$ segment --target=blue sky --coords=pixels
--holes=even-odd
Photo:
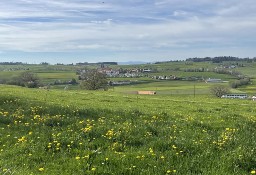
[[[7,61],[18,61],[32,63],[48,62],[53,63],[71,63],[84,62],[115,61],[119,62],[130,61],[144,61],[148,62],[170,60],[184,59],[190,57],[221,56],[256,57],[256,0],[193,0],[127,0],[123,1],[117,0],[26,0],[9,0],[7,1],[0,1],[0,62]]]

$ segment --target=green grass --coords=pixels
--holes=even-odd
[[[77,79],[77,74],[76,76],[75,72],[69,72],[67,71],[63,72],[59,72],[55,71],[53,72],[38,72],[37,74],[39,78],[44,82],[42,83],[53,83],[55,81],[59,81],[57,80],[64,81],[68,81],[74,78]]]
[[[187,174],[232,175],[249,174],[256,169],[256,118],[255,111],[256,103],[249,100],[227,99],[219,99],[210,95],[209,88],[215,84],[196,81],[162,81],[144,77],[140,78],[112,78],[113,81],[132,80],[132,85],[117,86],[107,91],[85,91],[79,90],[79,85],[69,86],[69,90],[64,90],[65,85],[52,86],[50,90],[30,89],[12,86],[0,85],[0,174],[15,174],[19,175],[36,174],[45,174],[49,175],[62,174],[107,174],[143,174],[147,175],[178,174],[182,175]],[[214,68],[220,64],[200,63],[186,64],[184,61],[165,64],[129,66],[123,66],[123,68],[152,68],[157,69],[159,73],[150,73],[149,76],[154,75],[199,76],[206,78],[220,78],[224,80],[234,80],[233,76],[208,72],[183,72],[188,68]],[[79,67],[71,66],[53,66],[29,65],[24,67],[36,73],[44,83],[51,83],[57,80],[65,81],[76,77],[75,70]],[[255,63],[249,64],[244,63],[245,67],[234,69],[254,78]],[[246,92],[250,94],[255,94],[255,81],[253,78],[252,84],[231,91],[235,93]],[[23,71],[0,71],[0,80],[17,76]],[[150,90],[157,91],[157,95],[150,96],[134,94],[139,90]],[[0,66],[0,70],[5,70],[16,66]],[[182,71],[175,71],[178,67]]]
[[[178,95],[165,95],[145,96],[129,95],[111,91],[107,92],[101,91],[84,91],[74,90],[70,91],[29,89],[11,86],[0,86],[0,127],[1,131],[0,144],[0,170],[2,174],[45,174],[49,175],[62,174],[143,174],[147,175],[178,174],[182,175],[186,174],[233,175],[247,174],[256,169],[256,120],[255,111],[256,103],[248,100],[217,99],[207,95],[190,96]]]
[[[138,84],[134,84],[122,86],[118,86],[114,87],[113,91],[121,92],[125,93],[129,93],[145,90],[156,91],[158,95],[159,94],[171,95],[176,94],[188,94],[192,95],[197,94],[210,94],[210,87],[211,87],[217,84],[215,83],[207,83],[199,81],[186,81],[166,80],[151,80],[147,81],[141,81],[143,82],[138,81]],[[228,84],[226,83],[217,83],[224,85],[228,86]]]

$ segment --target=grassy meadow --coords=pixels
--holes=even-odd
[[[202,81],[153,80],[151,76],[159,75],[196,76],[202,76],[206,78],[219,78],[225,81],[231,81],[235,79],[233,76],[211,72],[185,72],[184,69],[205,67],[210,69],[219,65],[204,63],[185,64],[183,61],[163,64],[137,65],[135,67],[155,69],[159,72],[150,73],[149,77],[131,78],[112,78],[113,81],[133,81],[131,85],[116,86],[106,91],[92,91],[80,90],[78,85],[70,85],[68,90],[64,90],[65,85],[54,85],[48,90],[36,88],[32,89],[8,85],[0,85],[0,174],[9,175],[35,175],[39,174],[52,175],[83,175],[87,174],[98,175],[164,175],[168,174],[187,175],[245,175],[256,174],[256,103],[248,99],[243,100],[237,99],[219,99],[210,94],[210,87],[216,84]],[[25,68],[37,74],[44,84],[52,83],[57,80],[66,81],[78,76],[74,73],[78,68],[71,66],[44,66],[32,65]],[[241,93],[246,92],[250,95],[255,94],[256,87],[255,80],[255,63],[250,65],[245,63],[243,68],[236,68],[245,75],[250,76],[252,80],[251,84],[230,90],[235,93]],[[23,70],[14,66],[0,66],[0,80],[18,76]],[[137,90],[150,90],[157,91],[157,95],[136,95]],[[227,86],[228,82],[220,83]],[[8,70],[11,68],[18,68],[15,70]],[[133,66],[124,66],[125,69]]]
[[[255,112],[256,102],[245,100],[217,99],[208,95],[189,96],[179,95],[170,95],[142,96],[125,94],[113,91],[74,91],[29,89],[20,87],[0,85],[0,127],[1,131],[0,144],[0,170],[2,174],[109,174],[182,174],[209,174],[213,175],[220,174],[226,175],[241,174],[253,174],[256,168],[256,119]]]

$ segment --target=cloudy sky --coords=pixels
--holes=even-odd
[[[45,0],[0,0],[0,62],[7,61],[19,61],[31,63],[39,63],[44,61],[52,63],[72,63],[83,62],[116,61],[120,62],[127,61],[155,61],[185,59],[189,57],[222,56],[226,55],[242,57],[256,57],[256,0],[250,0],[140,0]]]

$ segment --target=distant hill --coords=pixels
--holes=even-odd
[[[149,62],[137,61],[130,61],[126,62],[118,62],[118,65],[133,65],[142,64],[146,64]]]

